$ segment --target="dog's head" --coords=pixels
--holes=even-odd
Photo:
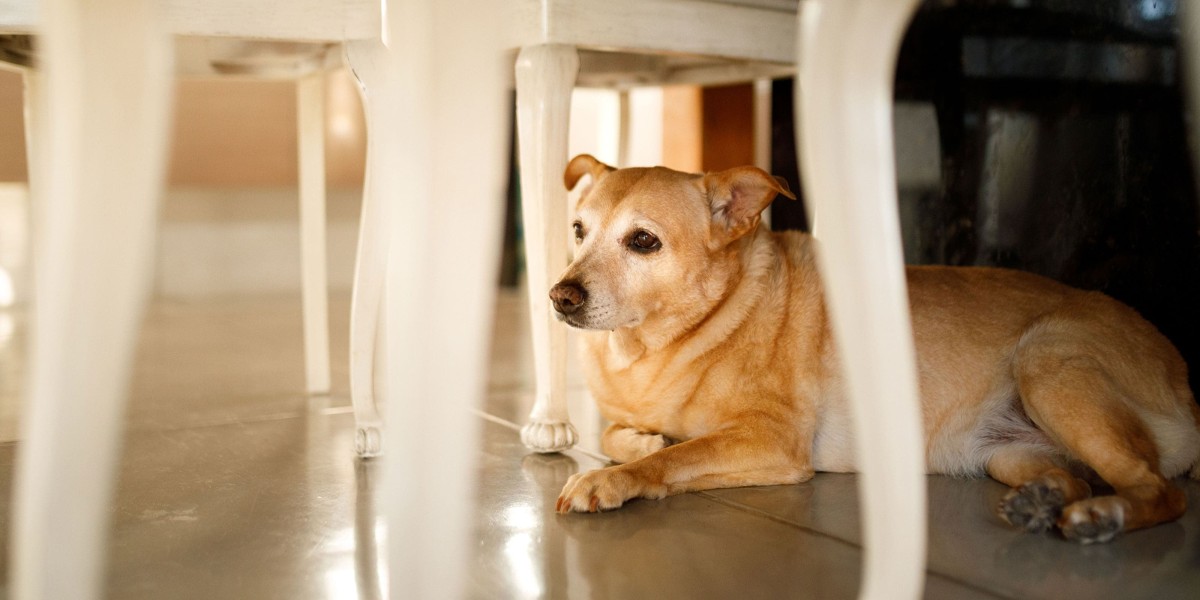
[[[762,212],[778,194],[794,199],[785,182],[749,165],[704,175],[683,173],[662,167],[615,169],[586,154],[571,159],[563,177],[567,188],[572,190],[584,175],[591,175],[591,183],[579,199],[574,229],[576,250],[574,260],[549,294],[559,319],[579,328],[612,330],[657,322],[674,322],[702,315],[718,303],[740,271],[739,243],[757,229]]]

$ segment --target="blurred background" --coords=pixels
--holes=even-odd
[[[896,78],[897,167],[906,259],[913,264],[996,265],[1033,271],[1083,288],[1102,290],[1138,308],[1174,341],[1193,365],[1200,364],[1200,326],[1191,311],[1200,301],[1200,245],[1197,238],[1197,202],[1181,94],[1176,0],[927,0],[904,41]],[[299,285],[295,83],[231,78],[180,78],[176,87],[170,166],[161,213],[153,293],[168,299],[297,292]],[[687,171],[716,170],[754,162],[754,93],[752,85],[716,87],[637,88],[631,92],[630,165],[663,165]],[[353,79],[340,69],[326,79],[329,276],[334,293],[347,293],[351,280],[365,147],[362,110]],[[28,298],[28,216],[21,80],[18,73],[0,70],[0,305],[19,305]],[[574,95],[570,153],[586,152],[617,163],[617,92],[580,89]],[[790,78],[773,82],[771,168],[798,189]],[[519,188],[512,172],[502,283],[513,287],[520,282]],[[801,201],[773,206],[774,228],[807,228]]]

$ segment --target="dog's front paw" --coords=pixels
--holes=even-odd
[[[573,475],[567,482],[556,504],[556,509],[558,513],[579,512],[595,512],[618,508],[627,500],[639,497],[658,499],[666,496],[666,486],[651,484],[635,473],[622,467],[612,467]]]
[[[1065,538],[1085,544],[1110,542],[1124,527],[1124,516],[1127,502],[1115,496],[1104,496],[1075,502],[1064,509],[1058,523]]]
[[[998,513],[1009,524],[1033,533],[1043,532],[1054,526],[1062,513],[1065,501],[1063,492],[1040,480],[1035,480],[1009,491],[1000,502]]]

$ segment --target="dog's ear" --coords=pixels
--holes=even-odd
[[[795,198],[784,179],[772,176],[757,167],[743,166],[714,173],[706,174],[703,179],[714,223],[723,233],[720,237],[728,243],[750,232],[760,221],[762,212],[778,194],[791,199]]]
[[[599,161],[589,154],[581,154],[574,157],[569,163],[564,173],[564,181],[565,185],[568,190],[574,189],[579,180],[586,174],[591,174],[593,186],[597,181],[606,174],[616,169]]]

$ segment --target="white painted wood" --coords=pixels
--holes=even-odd
[[[391,3],[388,18],[392,58],[384,72],[385,99],[373,116],[385,116],[372,124],[381,176],[386,199],[396,203],[387,228],[389,243],[386,302],[388,454],[384,459],[383,505],[388,519],[389,578],[391,598],[460,598],[464,593],[472,527],[473,489],[480,421],[470,409],[481,406],[486,387],[486,369],[502,229],[507,123],[507,94],[496,25],[501,7],[497,0],[440,0],[436,2]]]
[[[577,50],[571,46],[550,44],[522,47],[516,62],[517,114],[524,233],[535,369],[536,395],[529,422],[521,431],[524,444],[537,452],[555,452],[570,448],[579,438],[569,421],[566,394],[566,368],[567,334],[566,327],[556,321],[549,306],[548,291],[568,264],[567,217],[569,210],[563,176],[567,162],[568,129],[571,93],[579,67]]]
[[[181,35],[217,36],[283,40],[340,42],[346,40],[377,38],[379,33],[380,0],[157,0],[156,5],[170,33]],[[38,11],[38,4],[43,0],[0,0],[0,33],[37,33],[44,30],[46,10]]]
[[[257,81],[274,80],[294,81],[319,71],[334,69],[342,64],[341,52],[332,52],[336,43],[250,40],[238,38],[175,36],[175,74],[180,77],[248,79]]]
[[[626,89],[618,90],[618,124],[616,134],[617,157],[616,166],[621,167],[630,167],[629,160],[631,152],[631,133],[630,129],[631,113],[630,92]]]
[[[140,0],[78,1],[48,0],[40,4],[44,35],[39,44],[45,74],[36,143],[35,176],[43,223],[35,258],[37,295],[26,416],[17,466],[10,571],[13,599],[67,598],[85,600],[101,596],[109,504],[115,482],[122,414],[149,269],[157,199],[163,174],[170,88],[170,41],[157,15],[157,3]]]
[[[356,78],[364,106],[367,135],[366,167],[351,307],[350,334],[350,388],[356,423],[355,452],[366,459],[383,453],[384,425],[378,407],[375,370],[379,360],[377,354],[383,341],[379,335],[387,265],[389,213],[393,205],[403,202],[408,196],[398,182],[389,176],[383,152],[394,152],[404,140],[394,124],[394,113],[388,109],[388,103],[398,101],[387,96],[399,92],[383,84],[387,81],[390,55],[379,39],[348,42],[345,47],[345,59]]]
[[[924,450],[913,347],[897,213],[892,122],[892,84],[899,43],[918,0],[806,0],[801,7],[797,113],[803,130],[801,158],[807,200],[822,217],[818,254],[837,343],[853,407],[866,556],[860,597],[871,599],[918,598],[922,593],[926,548],[926,520]]]
[[[767,172],[771,172],[772,132],[771,112],[772,100],[772,81],[768,79],[756,79],[753,84],[753,109],[754,165]]]
[[[755,79],[753,86],[753,121],[754,165],[768,173],[772,171],[771,159],[772,145],[772,124],[771,117],[772,95],[772,80],[765,78]],[[767,228],[771,228],[770,209],[762,213],[762,225]]]
[[[696,1],[666,0],[607,0],[603,3],[574,0],[516,0],[511,3],[510,27],[506,28],[507,44],[513,47],[522,47],[538,44],[557,44],[625,51],[691,54],[732,59],[791,64],[795,58],[796,23],[793,10]]]
[[[324,135],[325,113],[325,79],[322,70],[297,80],[298,157],[300,208],[302,294],[307,392],[311,394],[328,394],[330,390],[330,372],[326,246],[326,203]]]
[[[771,78],[790,77],[795,73],[791,63],[756,62],[692,55],[658,53],[654,49],[632,50],[625,52],[613,52],[602,47],[591,49],[580,48],[580,71],[576,87],[610,89],[627,89],[668,85],[718,85],[750,82],[759,78]],[[794,11],[780,18],[794,18]]]

